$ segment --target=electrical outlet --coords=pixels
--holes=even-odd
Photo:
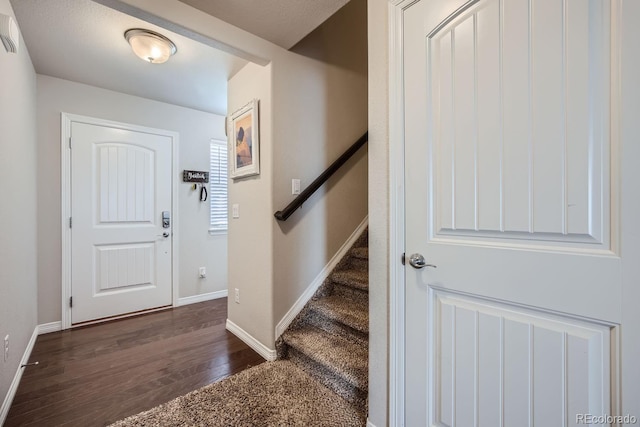
[[[9,335],[6,335],[4,339],[4,362],[7,362],[9,357]]]
[[[238,288],[235,288],[235,303],[240,304],[240,292]]]
[[[200,267],[199,270],[199,277],[201,278],[205,278],[206,276],[206,267]]]

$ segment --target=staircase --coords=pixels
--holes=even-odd
[[[323,384],[351,403],[366,417],[367,409],[368,371],[368,234],[366,229],[343,259],[339,263],[313,297],[278,340],[277,347],[279,359],[288,359]]]

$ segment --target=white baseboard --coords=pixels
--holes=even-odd
[[[218,291],[202,294],[186,297],[180,298],[177,301],[176,307],[197,303],[215,299],[227,297],[228,293],[228,290],[224,290]],[[46,334],[48,333],[60,331],[62,330],[62,322],[60,321],[43,324],[37,326],[38,335]],[[126,315],[123,317],[127,317]]]
[[[376,427],[368,418],[367,421],[366,427]]]
[[[368,225],[368,216],[366,216],[353,233],[336,253],[313,281],[276,326],[275,333],[276,339],[281,336],[295,318],[313,296],[320,286],[325,281],[341,259],[345,256],[348,251]]]
[[[46,334],[48,333],[61,331],[62,329],[62,325],[61,321],[56,321],[58,322],[52,322],[44,324],[41,324],[37,326],[38,335]]]
[[[276,350],[270,349],[256,339],[245,331],[240,327],[228,319],[227,318],[226,325],[226,329],[230,331],[264,358],[269,361],[273,361],[277,359],[277,355]]]
[[[39,327],[36,326],[28,343],[17,369],[16,373],[0,408],[0,427],[4,424],[10,408],[18,388],[23,372],[22,365],[26,364],[28,361],[35,344],[38,334]]]
[[[178,298],[176,306],[177,307],[196,303],[227,297],[228,295],[228,290],[224,290],[218,291],[197,295],[186,297]]]

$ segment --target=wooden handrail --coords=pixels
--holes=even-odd
[[[364,132],[366,133],[362,136],[337,159],[288,205],[282,211],[277,211],[274,215],[277,220],[281,221],[285,221],[292,215],[294,211],[301,207],[304,202],[316,191],[343,165],[368,141],[368,132]]]

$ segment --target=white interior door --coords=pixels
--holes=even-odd
[[[405,422],[407,426],[579,426],[586,415],[617,415],[621,413],[620,378],[632,364],[621,358],[620,326],[623,322],[623,266],[639,261],[620,251],[624,212],[619,189],[640,183],[638,168],[620,173],[624,144],[619,143],[616,125],[620,113],[621,59],[638,64],[637,40],[624,50],[617,36],[621,23],[620,2],[605,0],[424,0],[407,4],[402,15],[404,107],[406,250],[407,254],[405,302]],[[629,344],[637,345],[638,324],[625,323]],[[435,265],[420,268],[419,256],[410,267],[409,259],[412,253],[423,255],[426,264]],[[629,394],[626,399],[638,406],[640,396]]]
[[[167,212],[171,221],[172,192],[171,188],[172,138],[162,135],[95,124],[71,122],[71,213],[72,217],[71,242],[72,324],[170,305],[172,301],[172,260],[171,227],[163,227],[163,212]]]

